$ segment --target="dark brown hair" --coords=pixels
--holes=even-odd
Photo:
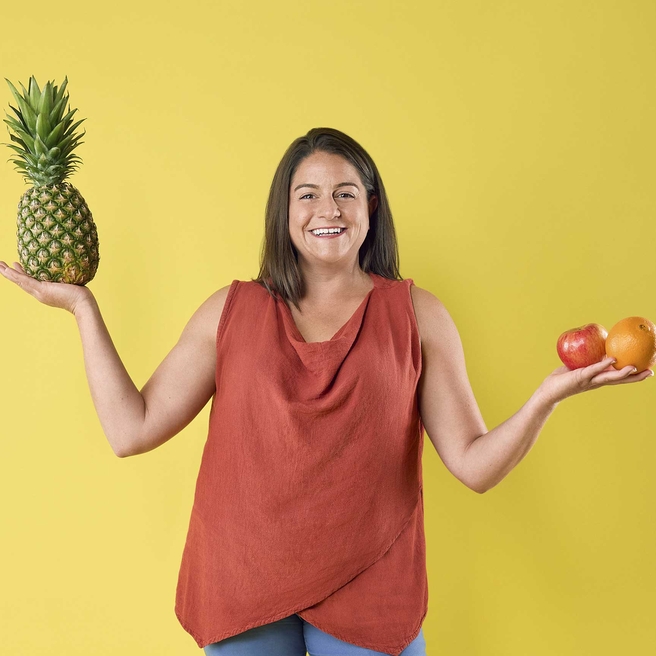
[[[367,193],[367,202],[375,195],[378,201],[376,209],[370,217],[370,228],[359,252],[359,263],[362,270],[367,273],[371,272],[392,280],[402,280],[399,271],[399,254],[391,210],[382,180],[375,164],[367,152],[354,140],[344,133],[332,128],[313,128],[305,135],[298,138],[288,147],[277,168],[271,185],[265,213],[265,233],[262,247],[258,277],[252,280],[261,284],[273,295],[277,294],[286,301],[294,303],[296,307],[305,290],[298,264],[297,253],[289,233],[289,192],[292,179],[300,163],[307,157],[318,151],[342,156],[354,166]]]

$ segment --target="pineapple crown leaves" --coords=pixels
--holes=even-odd
[[[18,159],[8,159],[16,165],[15,170],[21,172],[26,182],[38,186],[62,182],[77,168],[83,160],[71,152],[83,142],[79,140],[87,133],[76,134],[76,129],[86,118],[73,123],[73,116],[78,109],[70,110],[64,115],[69,96],[65,92],[68,83],[67,76],[59,88],[49,81],[41,91],[35,78],[31,76],[28,90],[21,83],[22,95],[9,80],[5,78],[19,108],[9,105],[17,117],[7,114],[6,124],[13,144],[4,143],[18,154]]]

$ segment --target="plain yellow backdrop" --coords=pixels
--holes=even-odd
[[[193,311],[219,287],[257,275],[266,198],[275,168],[290,142],[314,126],[330,126],[347,132],[365,147],[377,163],[389,195],[400,243],[401,273],[442,300],[459,327],[472,386],[489,430],[514,414],[559,363],[554,345],[562,330],[595,321],[609,327],[622,318],[639,314],[656,321],[653,248],[656,241],[655,145],[656,6],[651,0],[447,1],[404,3],[372,0],[320,2],[117,2],[102,6],[74,0],[61,7],[37,0],[3,7],[0,73],[14,83],[69,79],[70,101],[86,128],[80,170],[71,178],[88,202],[99,229],[101,261],[92,289],[123,362],[139,389],[174,345]],[[180,655],[201,653],[174,615],[175,587],[209,415],[209,404],[181,434],[153,452],[122,460],[112,455],[89,395],[77,326],[72,315],[40,304],[5,279],[0,281],[0,479],[2,535],[0,549],[0,652],[10,654]],[[484,495],[475,494],[449,474],[427,438],[424,461],[429,610],[424,626],[430,656],[571,656],[651,653],[656,647],[654,481],[656,380],[606,388],[568,398],[557,407],[530,453],[506,479]],[[17,261],[14,212],[26,185],[4,158],[0,171],[0,260]],[[6,112],[12,99],[4,80],[0,102]]]

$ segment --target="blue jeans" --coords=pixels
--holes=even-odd
[[[347,643],[319,630],[299,616],[295,614],[272,623],[250,629],[239,634],[204,647],[204,651],[207,656],[259,656],[265,654],[269,656],[306,656],[306,652],[311,656],[379,656],[385,653],[367,649]],[[403,651],[401,656],[426,656],[426,645],[422,628],[418,635]]]

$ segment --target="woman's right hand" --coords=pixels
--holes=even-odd
[[[94,299],[92,292],[84,286],[67,283],[44,281],[40,281],[26,274],[20,263],[14,262],[14,268],[10,267],[4,262],[0,260],[0,273],[7,279],[13,282],[40,302],[50,306],[64,309],[74,314],[81,305]]]

